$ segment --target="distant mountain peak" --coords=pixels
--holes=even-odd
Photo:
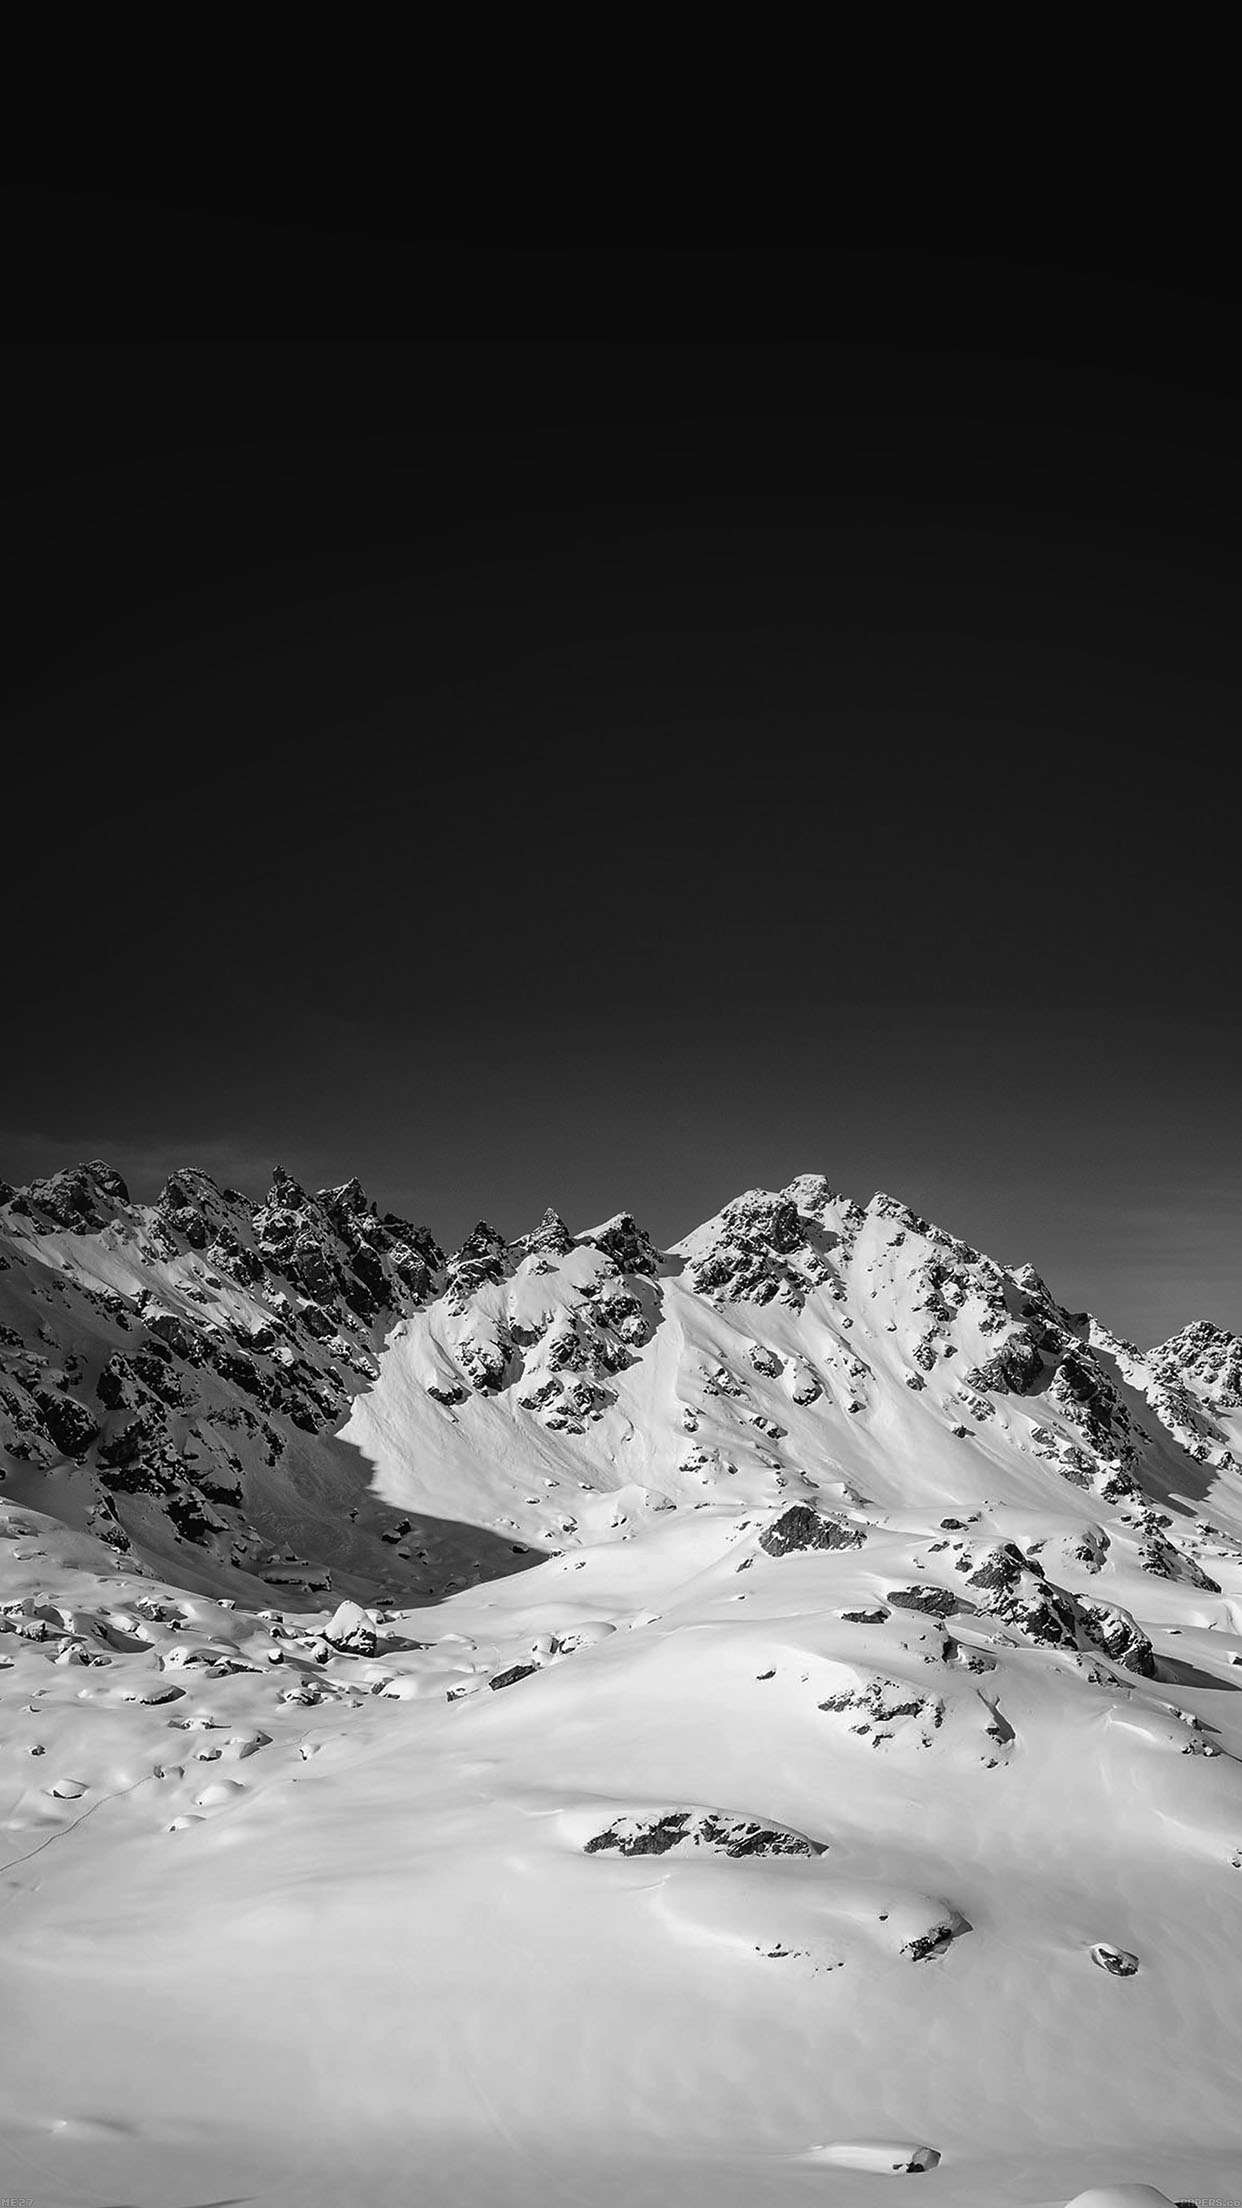
[[[42,1215],[56,1226],[72,1232],[94,1233],[107,1224],[117,1207],[127,1207],[131,1198],[124,1178],[103,1160],[93,1160],[67,1167],[44,1179],[36,1179],[23,1188],[9,1189],[7,1196],[0,1192],[0,1202],[8,1203],[23,1216]]]
[[[659,1267],[661,1254],[645,1230],[639,1226],[632,1213],[623,1210],[580,1237],[612,1259],[619,1271],[640,1274],[655,1274]]]
[[[979,1472],[969,1446],[986,1435],[988,1494],[1011,1455],[1022,1480],[1049,1479],[1097,1499],[1154,1508],[1167,1494],[1168,1466],[1145,1488],[1153,1446],[1124,1389],[1144,1395],[1193,1495],[1230,1472],[1242,1399],[1242,1342],[1200,1319],[1146,1355],[1058,1305],[1034,1267],[1007,1270],[881,1191],[863,1208],[812,1172],[779,1189],[747,1188],[665,1254],[627,1210],[577,1234],[551,1205],[533,1230],[512,1240],[481,1219],[447,1260],[428,1230],[378,1210],[356,1176],[311,1194],[281,1166],[258,1203],[187,1165],[170,1174],[155,1204],[131,1204],[121,1176],[92,1160],[17,1190],[0,1190],[0,1449],[33,1480],[73,1467],[92,1524],[147,1541],[158,1514],[216,1570],[253,1576],[267,1525],[293,1524],[303,1506],[296,1467],[313,1446],[357,1445],[307,1478],[325,1499],[362,1449],[395,1502],[532,1538],[564,1538],[588,1524],[614,1535],[645,1513],[695,1502],[794,1500],[807,1477],[862,1495],[889,1473],[901,1505],[931,1477],[953,1501]],[[897,1445],[917,1401],[921,1440],[908,1462]],[[1143,1555],[1185,1575],[1151,1538]]]
[[[553,1207],[547,1207],[537,1228],[523,1239],[527,1251],[550,1255],[565,1255],[573,1248],[573,1238],[560,1214]]]

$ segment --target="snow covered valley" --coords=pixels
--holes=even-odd
[[[909,2176],[930,2208],[1129,2208],[1132,2201],[1242,2200],[1242,1344],[1203,1321],[1145,1353],[885,1196],[860,1208],[815,1177],[742,1197],[668,1253],[625,1214],[578,1235],[553,1215],[517,1242],[481,1227],[449,1258],[419,1229],[375,1213],[355,1184],[312,1197],[281,1175],[262,1206],[187,1172],[146,1207],[100,1166],[0,1194],[0,1974],[0,2193],[51,2208],[223,2208],[224,2202],[436,2208],[857,2207]]]

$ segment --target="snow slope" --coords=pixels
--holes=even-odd
[[[278,1168],[266,1200],[259,1205],[189,1169],[173,1175],[155,1206],[131,1205],[121,1178],[96,1161],[20,1191],[0,1187],[0,1467],[7,1465],[7,1491],[194,1588],[262,1603],[273,1591],[409,1598],[515,1568],[515,1545],[445,1518],[416,1525],[369,1494],[366,1465],[338,1433],[352,1393],[377,1375],[377,1356],[396,1317],[433,1293],[444,1257],[426,1231],[374,1210],[356,1181],[311,1197]]]
[[[1237,1344],[1200,1325],[1145,1355],[884,1196],[861,1209],[808,1175],[782,1193],[751,1191],[666,1254],[624,1215],[575,1237],[552,1215],[518,1244],[483,1229],[362,1320],[372,1369],[336,1412],[338,1462],[373,1468],[376,1512],[455,1528],[458,1591],[430,1602],[343,1601],[352,1590],[224,1583],[217,1536],[183,1540],[161,1570],[154,1510],[127,1551],[54,1506],[98,1474],[98,1460],[11,1458],[0,1498],[0,1820],[5,1848],[0,2068],[1,2189],[48,2203],[550,2204],[861,2204],[906,2174],[935,2208],[1238,2195],[1242,2145],[1236,2078],[1242,2011],[1242,1519]],[[133,1330],[154,1291],[193,1320],[194,1244],[138,1258],[150,1226],[124,1201],[86,1234],[10,1209],[13,1330],[49,1357],[25,1391],[37,1410],[66,1364],[54,1332],[105,1266]],[[55,1269],[64,1303],[44,1303],[30,1294]],[[270,1260],[248,1310],[279,1295]]]

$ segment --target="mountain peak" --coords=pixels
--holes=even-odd
[[[632,1213],[623,1210],[579,1238],[593,1246],[612,1259],[619,1271],[645,1275],[656,1274],[660,1263],[660,1253],[644,1229],[638,1225]]]
[[[347,1181],[317,1191],[316,1200],[326,1207],[357,1216],[375,1215],[377,1208],[374,1202],[367,1197],[364,1187],[357,1176],[351,1176]]]
[[[565,1255],[574,1247],[573,1239],[561,1215],[553,1207],[547,1207],[537,1228],[523,1238],[527,1252],[549,1255]]]
[[[309,1200],[307,1191],[280,1164],[273,1167],[271,1185],[265,1200],[265,1208],[274,1209],[300,1210],[305,1207]]]
[[[110,1221],[117,1207],[129,1206],[129,1191],[122,1176],[102,1160],[95,1159],[62,1169],[44,1179],[36,1179],[23,1188],[13,1189],[4,1200],[25,1217],[41,1213],[56,1227],[79,1233],[97,1232]]]

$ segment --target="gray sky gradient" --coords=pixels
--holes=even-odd
[[[552,1202],[577,1226],[627,1206],[668,1242],[744,1188],[816,1168],[860,1199],[882,1186],[1001,1259],[1034,1261],[1059,1297],[1146,1343],[1201,1315],[1238,1328],[1242,1032],[1238,1021],[1236,523],[1242,489],[1235,302],[1153,298],[1104,270],[824,256],[817,275],[711,257],[712,323],[693,328],[694,267],[671,264],[660,300],[619,311],[605,281],[570,312],[523,266],[489,328],[440,300],[417,338],[168,338],[14,347],[3,585],[11,640],[0,675],[11,759],[5,885],[15,946],[7,983],[0,1172],[15,1181],[91,1154],[107,1156],[146,1198],[183,1161],[260,1193],[275,1161],[315,1185],[357,1173],[377,1197],[455,1243],[481,1214],[516,1234]],[[302,263],[256,239],[254,307],[263,317],[271,270]],[[213,268],[245,269],[245,235],[234,225]],[[124,223],[109,232],[108,285],[124,279]],[[159,267],[194,265],[182,224]],[[134,248],[137,279],[154,254],[149,221]]]

